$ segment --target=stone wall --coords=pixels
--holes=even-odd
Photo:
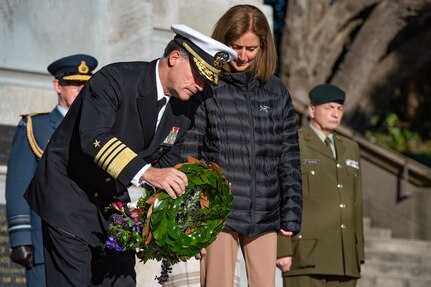
[[[50,111],[57,100],[51,85],[52,78],[46,70],[47,65],[62,56],[80,53],[87,53],[97,58],[99,62],[98,68],[113,62],[135,60],[150,60],[161,56],[164,48],[173,35],[169,26],[174,23],[183,23],[191,26],[204,33],[209,35],[214,24],[224,11],[234,4],[247,3],[258,6],[272,19],[272,7],[263,5],[263,1],[213,0],[196,1],[192,0],[102,0],[88,1],[84,0],[62,1],[42,0],[38,1],[22,0],[5,0],[0,2],[0,64],[0,98],[2,102],[0,109],[0,125],[16,125],[19,119],[19,114],[31,111]]]
[[[431,187],[419,187],[407,182],[401,182],[398,174],[390,172],[374,164],[366,159],[361,159],[363,187],[363,205],[364,215],[372,219],[374,226],[391,229],[394,237],[399,238],[410,239],[431,240],[431,210],[429,207],[431,204]],[[405,188],[409,190],[410,197],[406,198],[399,198],[399,192],[400,188]],[[399,185],[406,185],[403,187]]]

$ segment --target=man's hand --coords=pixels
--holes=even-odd
[[[34,258],[33,247],[30,245],[27,245],[23,246],[19,246],[12,248],[12,251],[10,257],[12,261],[23,266],[27,268],[27,269],[33,267],[33,262]]]
[[[186,175],[182,172],[174,168],[161,168],[149,167],[142,176],[142,179],[150,184],[155,187],[163,189],[169,194],[171,198],[175,198],[183,194],[188,183]]]
[[[281,257],[276,260],[276,265],[282,272],[286,272],[290,271],[290,270],[292,263],[292,257],[290,256],[286,257]]]
[[[280,233],[281,236],[289,238],[293,236],[293,232],[289,231],[286,231],[282,229],[281,228]]]

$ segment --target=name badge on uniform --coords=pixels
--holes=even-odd
[[[347,159],[346,162],[346,166],[350,166],[351,167],[359,170],[359,165],[358,161],[353,160],[349,159]]]
[[[303,160],[304,164],[309,164],[313,165],[320,164],[320,160],[318,159],[305,159]]]
[[[174,144],[179,132],[180,129],[181,128],[173,126],[169,134],[163,142],[162,144],[165,145],[172,145]]]

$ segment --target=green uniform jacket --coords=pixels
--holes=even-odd
[[[299,131],[303,196],[303,218],[301,232],[290,239],[279,237],[278,250],[278,257],[293,256],[291,270],[282,274],[286,276],[318,274],[360,277],[360,264],[364,262],[364,242],[362,216],[361,174],[359,163],[360,159],[358,144],[346,138],[338,135],[333,136],[337,153],[337,160],[333,157],[328,147],[323,143],[312,129],[308,125]]]

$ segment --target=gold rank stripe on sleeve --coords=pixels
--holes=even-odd
[[[100,151],[97,154],[94,159],[94,162],[114,178],[116,179],[121,172],[130,161],[138,155],[134,152],[118,139],[114,137],[101,147]]]

